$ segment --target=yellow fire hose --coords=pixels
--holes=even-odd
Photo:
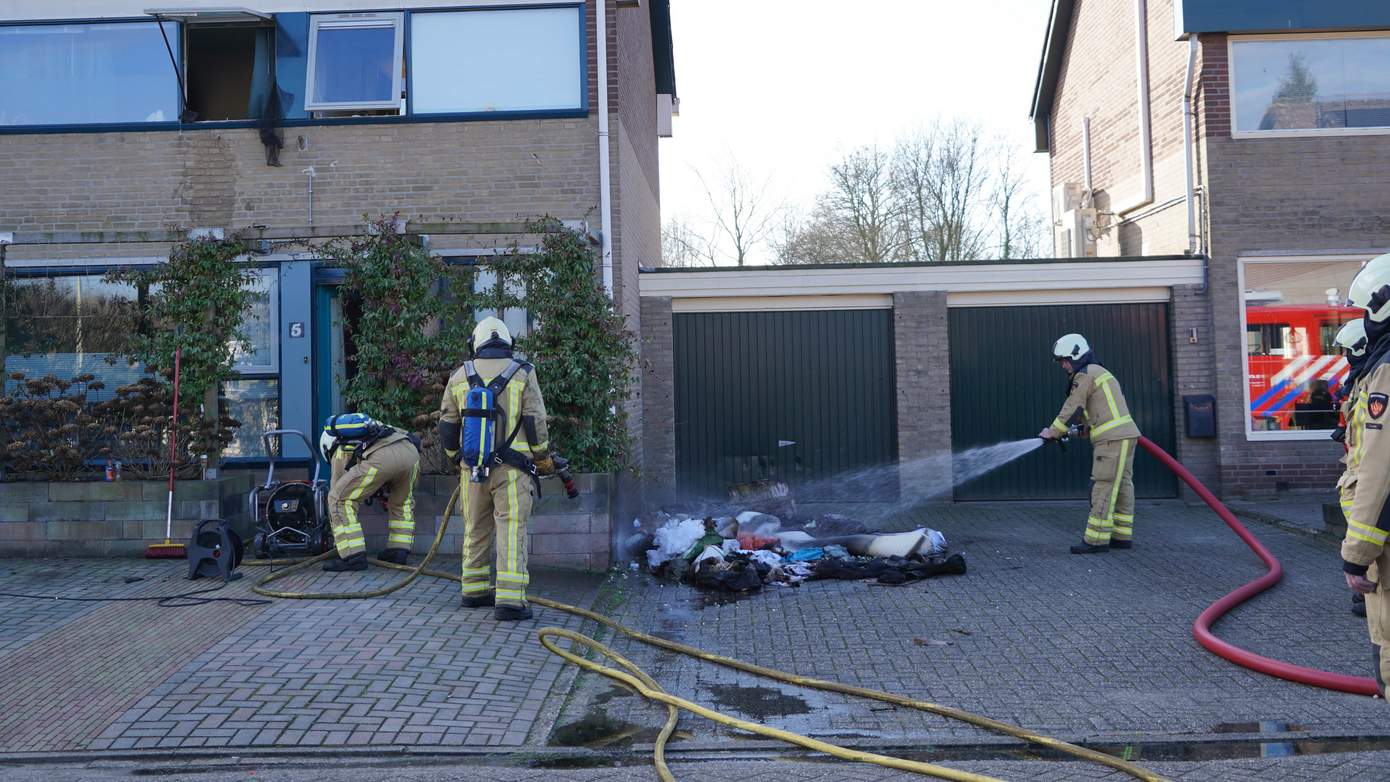
[[[959,782],[1001,782],[993,778],[932,764],[850,749],[791,732],[732,717],[668,693],[643,670],[607,646],[583,634],[556,627],[542,627],[536,638],[547,650],[580,667],[606,677],[667,708],[667,719],[654,744],[654,764],[662,782],[676,782],[665,760],[666,743],[674,732],[680,709],[736,729],[793,744],[845,760],[862,762]],[[885,692],[832,681],[801,676],[720,655],[631,629],[604,615],[572,605],[537,597],[528,597],[529,602],[593,621],[643,643],[718,665],[794,685],[871,699],[940,715],[1026,741],[1079,758],[1114,768],[1144,782],[1167,782],[1163,777],[1122,759],[1033,732],[1020,727],[942,705]],[[244,566],[290,565],[263,577],[252,586],[254,593],[275,598],[335,600],[380,597],[406,587],[422,575],[459,582],[461,575],[426,568],[440,547],[460,494],[456,488],[445,507],[433,544],[416,567],[370,559],[371,564],[408,573],[407,577],[388,587],[363,592],[303,593],[265,589],[266,585],[300,571],[335,554],[331,551],[304,560],[247,560]],[[624,670],[607,666],[576,654],[574,648],[583,646],[613,661]],[[561,650],[554,641],[561,637],[575,645]]]

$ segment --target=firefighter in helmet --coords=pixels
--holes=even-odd
[[[1353,592],[1364,595],[1369,633],[1376,660],[1376,679],[1383,696],[1386,678],[1390,675],[1390,656],[1385,647],[1390,641],[1390,593],[1380,584],[1390,570],[1390,560],[1385,545],[1390,532],[1390,445],[1390,437],[1385,431],[1390,403],[1390,253],[1371,260],[1353,279],[1349,293],[1349,304],[1365,310],[1365,353],[1351,398],[1346,442],[1352,446],[1348,453],[1348,473],[1343,475],[1341,496],[1348,529],[1341,548],[1345,581]]]
[[[494,606],[494,618],[505,621],[528,619],[533,615],[525,597],[529,580],[527,561],[527,525],[541,476],[554,474],[555,466],[549,451],[545,405],[534,367],[513,353],[513,338],[503,321],[487,316],[478,323],[468,344],[473,357],[451,375],[443,395],[438,432],[447,455],[461,465],[460,495],[465,525],[462,571],[462,605],[467,608]],[[495,563],[495,583],[490,571]]]
[[[419,440],[413,435],[358,413],[330,416],[320,437],[320,450],[331,466],[331,486],[328,498],[330,520],[338,556],[323,564],[324,571],[355,571],[367,569],[364,534],[358,518],[361,509],[380,493],[385,492],[388,528],[387,546],[379,556],[380,560],[405,565],[414,535],[414,490],[419,471]]]
[[[1133,471],[1134,453],[1140,433],[1132,418],[1118,382],[1113,375],[1098,363],[1086,339],[1081,334],[1067,334],[1054,343],[1053,357],[1070,376],[1068,397],[1054,421],[1038,434],[1045,440],[1055,439],[1072,433],[1091,440],[1093,448],[1091,507],[1082,543],[1071,547],[1072,554],[1104,553],[1111,548],[1124,549],[1132,548],[1134,509]]]

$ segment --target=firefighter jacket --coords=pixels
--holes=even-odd
[[[497,436],[499,448],[515,432],[509,448],[532,460],[541,459],[549,454],[547,416],[541,390],[533,366],[523,363],[499,395],[496,403],[504,411]],[[459,446],[458,433],[462,420],[461,411],[470,388],[467,370],[462,365],[450,377],[441,401],[440,432],[446,454],[452,459],[456,457]],[[512,358],[478,358],[473,361],[475,371],[484,383],[489,383],[510,365]]]
[[[1365,575],[1372,580],[1378,580],[1379,573],[1367,574],[1371,567],[1382,559],[1387,536],[1390,532],[1390,458],[1390,434],[1384,430],[1390,419],[1387,409],[1390,404],[1390,361],[1383,359],[1368,369],[1353,392],[1353,405],[1347,431],[1349,477],[1343,480],[1355,486],[1347,517],[1347,532],[1341,548],[1345,571],[1355,575]]]
[[[1140,437],[1140,432],[1132,418],[1118,382],[1111,373],[1098,364],[1090,363],[1071,375],[1069,395],[1051,426],[1060,434],[1066,433],[1071,425],[1084,425],[1089,428],[1089,438],[1096,444]]]
[[[1361,446],[1362,434],[1359,428],[1352,426],[1363,391],[1363,378],[1357,378],[1350,387],[1341,403],[1339,410],[1344,428],[1341,442],[1344,448],[1344,455],[1340,461],[1344,464],[1344,470],[1337,484],[1339,489],[1354,484],[1363,452]]]
[[[401,430],[392,427],[390,432],[362,446],[351,441],[341,441],[331,462],[331,485],[337,485],[349,467],[390,445],[403,441],[409,441],[419,449],[417,440]]]

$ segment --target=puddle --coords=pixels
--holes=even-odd
[[[1305,731],[1306,727],[1301,725],[1279,721],[1253,721],[1245,722],[1219,723],[1212,727],[1212,732],[1217,734],[1236,733],[1281,733]]]
[[[551,735],[549,744],[553,746],[599,748],[630,741],[643,729],[636,725],[623,721],[611,719],[605,710],[600,709],[591,712],[579,720],[556,728]]]
[[[697,591],[693,597],[692,604],[696,610],[733,604],[749,599],[755,596],[758,592],[730,593]]]
[[[715,702],[758,720],[764,720],[770,717],[776,717],[811,713],[811,708],[803,698],[787,695],[770,687],[743,687],[736,685],[705,685]]]

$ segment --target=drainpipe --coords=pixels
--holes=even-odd
[[[1093,205],[1092,151],[1091,144],[1091,124],[1090,117],[1086,115],[1083,119],[1082,128],[1082,138],[1083,170],[1084,204],[1088,208]]]
[[[1183,131],[1185,155],[1185,191],[1187,215],[1188,243],[1188,255],[1196,254],[1200,249],[1200,237],[1198,233],[1195,204],[1194,137],[1193,129],[1194,111],[1195,63],[1198,50],[1198,41],[1195,34],[1189,37],[1189,56],[1187,65],[1183,109]]]
[[[1115,214],[1122,215],[1152,203],[1154,199],[1154,187],[1153,168],[1148,46],[1147,0],[1135,0],[1138,101],[1140,128],[1140,161],[1143,186],[1141,194],[1134,199],[1113,209]]]
[[[598,104],[599,119],[598,141],[601,223],[602,277],[605,290],[612,300],[614,290],[613,283],[612,211],[609,133],[608,59],[606,0],[596,0],[597,30]]]

